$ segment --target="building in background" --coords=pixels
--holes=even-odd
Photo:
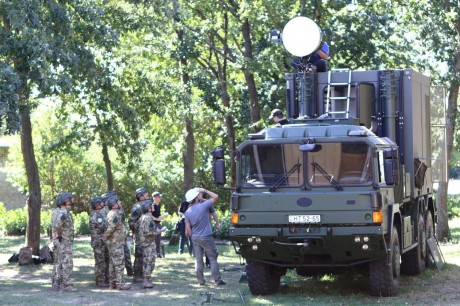
[[[7,175],[4,171],[0,171],[0,200],[5,206],[7,210],[25,207],[27,198],[27,196],[19,191],[18,188],[14,187],[11,183],[7,181]],[[7,138],[0,138],[0,169],[3,169],[7,160],[10,144]]]

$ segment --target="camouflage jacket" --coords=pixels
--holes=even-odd
[[[157,227],[153,219],[153,217],[151,213],[145,213],[140,217],[139,224],[139,235],[140,241],[142,245],[151,243],[156,240],[155,239],[157,235]]]
[[[91,238],[91,246],[94,247],[102,244],[102,236],[104,235],[107,228],[107,222],[106,217],[102,211],[102,210],[99,211],[93,210],[90,215],[89,219],[89,223]]]
[[[128,221],[129,227],[133,232],[137,233],[138,230],[140,217],[142,216],[142,208],[140,202],[136,202],[133,206],[131,210],[131,214],[129,219]]]
[[[107,219],[108,214],[110,210],[109,210],[108,206],[104,206],[101,210],[100,212],[103,214],[105,219]]]
[[[52,237],[58,236],[56,232],[55,226],[57,223],[57,219],[61,209],[65,209],[66,208],[61,208],[57,207],[52,211],[51,218],[51,225]]]
[[[55,218],[52,223],[53,233],[54,233],[63,240],[73,241],[74,237],[74,222],[71,213],[65,208],[60,208],[57,213],[56,211]]]
[[[107,217],[107,228],[105,234],[107,238],[107,244],[124,244],[126,239],[126,228],[119,210],[110,210]]]

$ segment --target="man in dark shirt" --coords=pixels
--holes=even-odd
[[[153,218],[156,224],[158,229],[162,229],[161,221],[169,215],[168,212],[161,216],[161,204],[160,206],[162,196],[159,191],[155,191],[152,195],[153,200],[152,211]],[[162,258],[161,251],[161,233],[158,233],[156,237],[156,242],[155,240],[156,246],[157,256],[158,258]]]
[[[274,120],[277,125],[283,125],[289,123],[289,120],[283,118],[283,112],[279,109],[274,109],[271,113],[271,114],[270,118]]]

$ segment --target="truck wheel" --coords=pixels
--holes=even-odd
[[[401,259],[399,241],[398,232],[395,226],[393,226],[391,237],[389,236],[387,240],[387,244],[389,248],[389,252],[382,258],[369,263],[369,275],[371,294],[374,296],[395,296],[398,294],[400,277],[400,263]]]
[[[279,290],[281,273],[277,273],[270,265],[258,262],[252,261],[247,261],[246,272],[248,284],[250,290],[253,295],[265,295],[274,293]]]
[[[425,221],[423,215],[419,213],[418,228],[418,245],[406,253],[402,255],[401,273],[408,275],[417,275],[422,273],[425,271],[426,263],[427,245],[426,238],[425,225]]]
[[[426,241],[430,238],[434,237],[434,225],[432,217],[431,211],[428,211],[425,216],[425,231]],[[435,263],[434,258],[429,249],[427,247],[426,266],[430,267],[434,267]]]

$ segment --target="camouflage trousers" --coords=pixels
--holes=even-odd
[[[128,242],[125,242],[124,246],[123,244],[124,254],[124,263],[127,273],[132,275],[133,269],[131,258],[130,249]]]
[[[71,278],[71,276],[73,268],[73,259],[72,242],[69,240],[64,240],[64,239],[60,242],[59,253],[59,258],[62,276],[62,287],[67,287],[72,285]]]
[[[109,273],[110,257],[108,248],[106,244],[104,244],[105,248],[104,254],[105,258],[105,263],[104,268],[105,266],[105,276],[104,283],[109,283]]]
[[[59,253],[59,241],[57,240],[53,240],[53,265],[51,277],[51,281],[52,285],[58,287],[61,285],[62,281],[61,269]]]
[[[94,253],[95,265],[95,277],[96,285],[102,285],[105,281],[105,276],[107,268],[106,265],[107,265],[106,260],[106,248],[105,244],[101,243],[96,244],[92,245]]]
[[[140,243],[140,239],[138,233],[136,233],[135,236],[135,244],[134,261],[133,272],[135,277],[143,277],[143,257],[142,244]]]
[[[107,243],[109,254],[110,261],[109,266],[109,281],[111,286],[119,286],[123,284],[123,274],[125,266],[124,259],[124,244],[120,243]]]
[[[142,244],[143,256],[143,277],[150,277],[155,267],[156,259],[157,256],[156,245],[155,241],[153,241],[149,243],[144,243]]]

